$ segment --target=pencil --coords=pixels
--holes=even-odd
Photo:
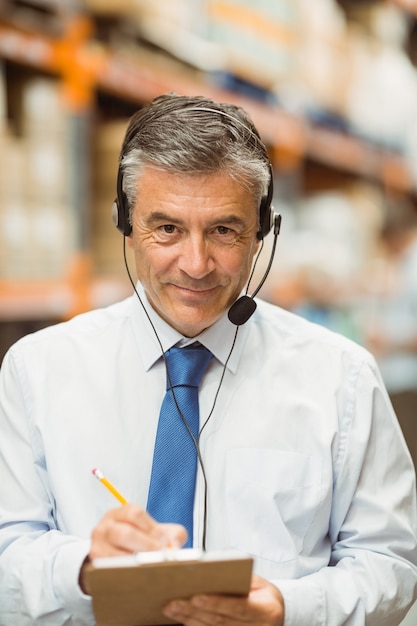
[[[129,503],[112,484],[108,480],[99,469],[96,468],[92,470],[93,475],[109,490],[122,505]]]

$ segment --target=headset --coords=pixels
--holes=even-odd
[[[165,106],[162,111],[158,111],[151,115],[141,114],[143,110],[139,111],[132,121],[125,138],[120,155],[116,186],[116,196],[112,208],[113,221],[117,229],[125,236],[130,236],[132,229],[130,221],[130,208],[123,184],[122,162],[136,136],[144,130],[147,124],[172,112],[186,113],[191,112],[208,112],[216,114],[230,121],[233,125],[244,129],[258,144],[264,153],[269,172],[269,181],[266,195],[262,197],[259,208],[259,219],[260,229],[257,233],[257,237],[260,241],[269,233],[274,224],[275,213],[272,207],[273,191],[273,181],[272,166],[268,158],[266,148],[256,128],[246,124],[237,117],[217,108],[205,106],[189,106],[179,111],[175,99],[169,106]]]
[[[138,292],[134,281],[130,273],[126,257],[126,237],[130,236],[132,229],[130,221],[130,209],[127,196],[124,190],[123,179],[122,162],[137,135],[143,131],[148,123],[171,112],[178,111],[177,103],[175,99],[161,110],[150,114],[143,114],[141,109],[132,119],[127,131],[122,147],[119,159],[119,166],[117,175],[116,196],[112,209],[113,219],[116,228],[124,235],[123,240],[124,261],[129,279],[159,344],[166,369],[169,383],[178,412],[193,442],[202,473],[204,485],[204,504],[202,546],[206,551],[207,519],[207,478],[199,443],[202,432],[211,418],[215,408],[228,363],[234,349],[239,329],[242,324],[246,323],[256,309],[254,297],[259,291],[270,271],[275,252],[277,238],[280,230],[281,216],[275,213],[272,206],[273,192],[273,179],[272,166],[267,155],[266,149],[255,127],[249,126],[235,116],[216,108],[207,106],[188,106],[184,111],[204,111],[220,115],[244,129],[259,145],[264,153],[269,172],[269,181],[266,195],[262,197],[259,208],[259,224],[260,228],[256,236],[261,241],[274,228],[274,240],[271,254],[267,269],[262,279],[252,296],[245,295],[240,297],[232,306],[228,312],[229,319],[236,327],[231,347],[223,368],[211,409],[201,427],[197,439],[193,434],[178,403],[171,381],[163,346],[154,325]]]

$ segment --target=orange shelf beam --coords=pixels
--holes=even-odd
[[[35,33],[23,32],[10,25],[0,23],[0,56],[58,74],[63,80],[63,88],[68,106],[73,110],[81,110],[90,105],[97,87],[123,98],[140,103],[148,101],[158,95],[171,91],[190,95],[199,94],[218,100],[228,101],[244,107],[254,120],[264,140],[271,148],[271,158],[276,158],[277,164],[286,167],[296,167],[305,156],[361,176],[368,176],[390,186],[410,192],[415,187],[407,165],[401,157],[368,145],[358,138],[329,129],[315,127],[289,112],[216,87],[206,82],[203,76],[172,72],[146,57],[142,65],[139,55],[131,60],[124,55],[111,52],[96,45],[93,40],[94,33],[91,21],[84,17],[78,17],[70,21],[62,39],[48,38]]]
[[[283,110],[219,88],[207,82],[202,74],[173,71],[144,54],[143,63],[139,53],[130,59],[121,53],[117,54],[95,43],[92,21],[81,15],[70,20],[62,36],[55,38],[22,29],[0,18],[0,57],[55,75],[61,80],[65,104],[70,112],[85,112],[92,105],[97,88],[134,102],[143,103],[162,93],[173,91],[191,95],[200,94],[214,99],[232,102],[245,108],[252,117],[271,153],[271,159],[279,168],[295,169],[306,156],[347,172],[377,180],[390,189],[412,192],[415,186],[407,164],[400,156],[377,149],[354,137],[328,129],[313,126],[301,118]],[[67,275],[56,281],[0,281],[1,318],[20,310],[20,316],[31,318],[54,313],[59,317],[68,317],[90,307],[94,299],[91,260],[87,252],[80,251],[75,254]],[[398,0],[399,4],[408,4],[417,13],[417,1],[412,3]]]

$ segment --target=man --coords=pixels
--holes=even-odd
[[[272,172],[265,149],[248,117],[238,108],[204,99],[169,95],[157,99],[132,118],[122,147],[115,220],[134,253],[138,282],[132,297],[104,310],[92,312],[20,340],[7,354],[1,373],[0,624],[94,624],[85,576],[85,563],[98,557],[160,549],[168,543],[182,545],[186,541],[209,550],[234,549],[254,556],[254,576],[249,597],[203,596],[170,602],[164,615],[184,625],[249,623],[276,626],[398,624],[417,595],[415,472],[373,357],[352,342],[260,300],[255,311],[251,297],[239,299],[246,286],[257,251],[271,227]],[[175,454],[176,433],[189,419],[174,382],[169,354],[208,348],[209,360],[199,387],[199,432],[186,438],[198,457],[190,528],[169,513],[153,514],[152,488],[159,465],[157,447],[165,392],[178,401],[169,453]],[[130,504],[115,507],[113,499],[90,474],[96,465],[115,483]],[[175,489],[156,498],[157,507],[172,497],[175,503]]]

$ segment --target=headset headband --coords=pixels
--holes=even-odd
[[[269,170],[269,180],[267,194],[262,197],[259,208],[259,215],[260,229],[257,234],[258,239],[263,239],[270,231],[272,227],[274,213],[271,205],[273,197],[273,179],[272,166],[267,156],[267,151],[255,127],[251,128],[237,117],[219,109],[203,106],[190,106],[183,110],[187,112],[194,111],[212,112],[230,120],[235,124],[246,130],[249,134],[262,148],[265,153]],[[128,150],[131,143],[141,130],[141,123],[133,123],[127,132],[125,137],[120,155],[116,186],[116,198],[113,204],[113,220],[117,229],[125,236],[131,235],[132,227],[130,221],[130,213],[128,200],[125,192],[123,188],[123,174],[121,165],[123,157]],[[145,121],[148,123],[170,112],[165,105],[163,112],[159,111]],[[177,104],[174,99],[171,111],[178,111]]]

